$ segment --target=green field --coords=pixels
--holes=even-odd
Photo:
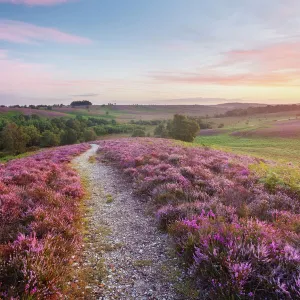
[[[300,152],[300,139],[269,138],[250,137],[252,138],[233,136],[228,133],[226,133],[210,136],[201,136],[201,135],[196,138],[194,143],[222,150],[233,152],[240,154],[245,154],[253,156],[270,160],[274,160],[285,163],[292,163],[295,165],[300,166],[300,160],[299,162]]]

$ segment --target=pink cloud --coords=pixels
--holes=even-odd
[[[0,94],[17,95],[28,97],[32,96],[44,98],[45,97],[68,97],[68,95],[81,94],[87,91],[90,93],[98,93],[100,88],[115,87],[117,81],[105,78],[103,79],[74,78],[65,72],[50,65],[41,64],[27,63],[19,59],[14,59],[10,57],[6,51],[0,49]]]
[[[299,84],[299,77],[300,73],[296,74],[290,73],[291,74],[269,73],[254,74],[248,73],[233,75],[219,74],[211,75],[199,74],[191,75],[183,73],[184,74],[172,75],[154,75],[154,78],[161,81],[165,81],[175,83],[183,83],[205,85],[229,85],[262,86],[282,86]]]
[[[70,0],[0,0],[0,3],[8,3],[18,5],[18,4],[22,4],[32,6],[48,6],[70,2]]]
[[[225,58],[221,65],[229,65],[247,62],[252,64],[256,69],[270,70],[274,71],[284,69],[300,69],[300,42],[287,42],[271,45],[257,49],[243,50],[236,50],[225,53]]]
[[[266,46],[261,48],[241,50],[235,50],[224,53],[222,61],[205,69],[200,72],[193,73],[179,72],[178,74],[170,73],[159,73],[152,76],[155,80],[177,83],[186,83],[204,85],[223,85],[264,86],[294,86],[300,84],[300,42],[286,42]],[[237,68],[242,65],[244,71],[237,72]],[[225,67],[227,70],[219,69]],[[230,68],[231,74],[227,71]],[[231,73],[235,70],[235,74]]]
[[[0,40],[4,40],[9,42],[20,43],[34,43],[43,41],[47,41],[63,43],[82,44],[88,44],[92,41],[86,38],[62,32],[54,28],[42,27],[27,23],[15,21],[7,20],[0,20]]]

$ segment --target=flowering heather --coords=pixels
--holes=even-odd
[[[79,176],[67,165],[71,158],[89,149],[87,144],[61,147],[39,153],[31,157],[10,161],[9,163],[0,165],[0,298],[15,299],[36,299],[56,298],[62,293],[63,281],[70,263],[71,257],[78,248],[80,237],[79,231],[76,225],[79,219],[78,200],[84,195]]]
[[[264,165],[264,172],[268,165],[255,159],[200,147],[185,147],[171,140],[143,138],[135,139],[134,138],[98,142],[100,146],[99,157],[114,163],[130,177],[137,192],[151,201],[160,227],[167,230],[173,236],[178,253],[189,263],[190,272],[196,279],[203,298],[228,299],[298,299],[300,295],[300,274],[299,270],[300,256],[299,250],[300,240],[300,201],[295,183],[300,179],[295,177],[292,183],[286,184],[281,180],[262,176],[253,166]]]

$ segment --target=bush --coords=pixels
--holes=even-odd
[[[142,129],[135,129],[132,134],[132,137],[145,137],[146,135],[145,131]]]
[[[290,245],[282,241],[280,235],[271,227],[264,223],[252,220],[230,223],[226,223],[212,212],[202,213],[193,218],[177,222],[170,227],[170,232],[175,239],[179,251],[191,265],[190,271],[201,280],[201,288],[203,296],[220,299],[232,299],[232,297],[247,299],[295,299],[299,297],[299,286],[297,282],[297,274],[300,275],[297,267],[300,262],[298,251]]]
[[[136,192],[152,202],[148,205],[155,210],[160,229],[166,229],[173,238],[179,255],[184,259],[189,269],[189,273],[193,276],[201,294],[201,299],[299,299],[300,258],[299,249],[300,215],[299,188],[299,171],[296,167],[283,169],[270,165],[258,164],[256,159],[198,147],[184,147],[169,139],[127,139],[99,142],[103,156],[121,167],[132,181]]]
[[[1,205],[0,216],[0,299],[60,299],[63,295],[63,288],[69,276],[69,270],[73,255],[77,254],[81,244],[79,200],[84,196],[79,176],[66,165],[73,156],[77,155],[88,149],[88,144],[63,147],[53,150],[44,151],[30,157],[11,161],[5,165],[0,165],[0,201]]]

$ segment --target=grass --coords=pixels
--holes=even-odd
[[[90,164],[91,163],[92,164],[96,162],[96,157],[97,156],[93,155],[91,156],[90,156],[88,160]]]
[[[227,133],[213,136],[199,136],[195,139],[194,144],[196,144],[226,151],[249,155],[260,158],[277,161],[283,163],[292,163],[296,166],[300,166],[299,160],[300,150],[300,140],[295,139],[275,138],[268,138],[244,137],[232,136]]]
[[[17,155],[9,154],[2,157],[0,157],[0,163],[5,163],[11,160],[23,158],[34,155],[34,154],[38,152],[36,151],[30,151],[32,152],[27,152]],[[0,153],[1,155],[1,151]]]
[[[133,264],[135,265],[133,266],[140,267],[145,267],[150,266],[154,263],[153,262],[152,260],[136,260]]]
[[[106,203],[110,204],[111,203],[115,200],[114,199],[112,195],[111,194],[107,194],[109,195],[106,195]]]

